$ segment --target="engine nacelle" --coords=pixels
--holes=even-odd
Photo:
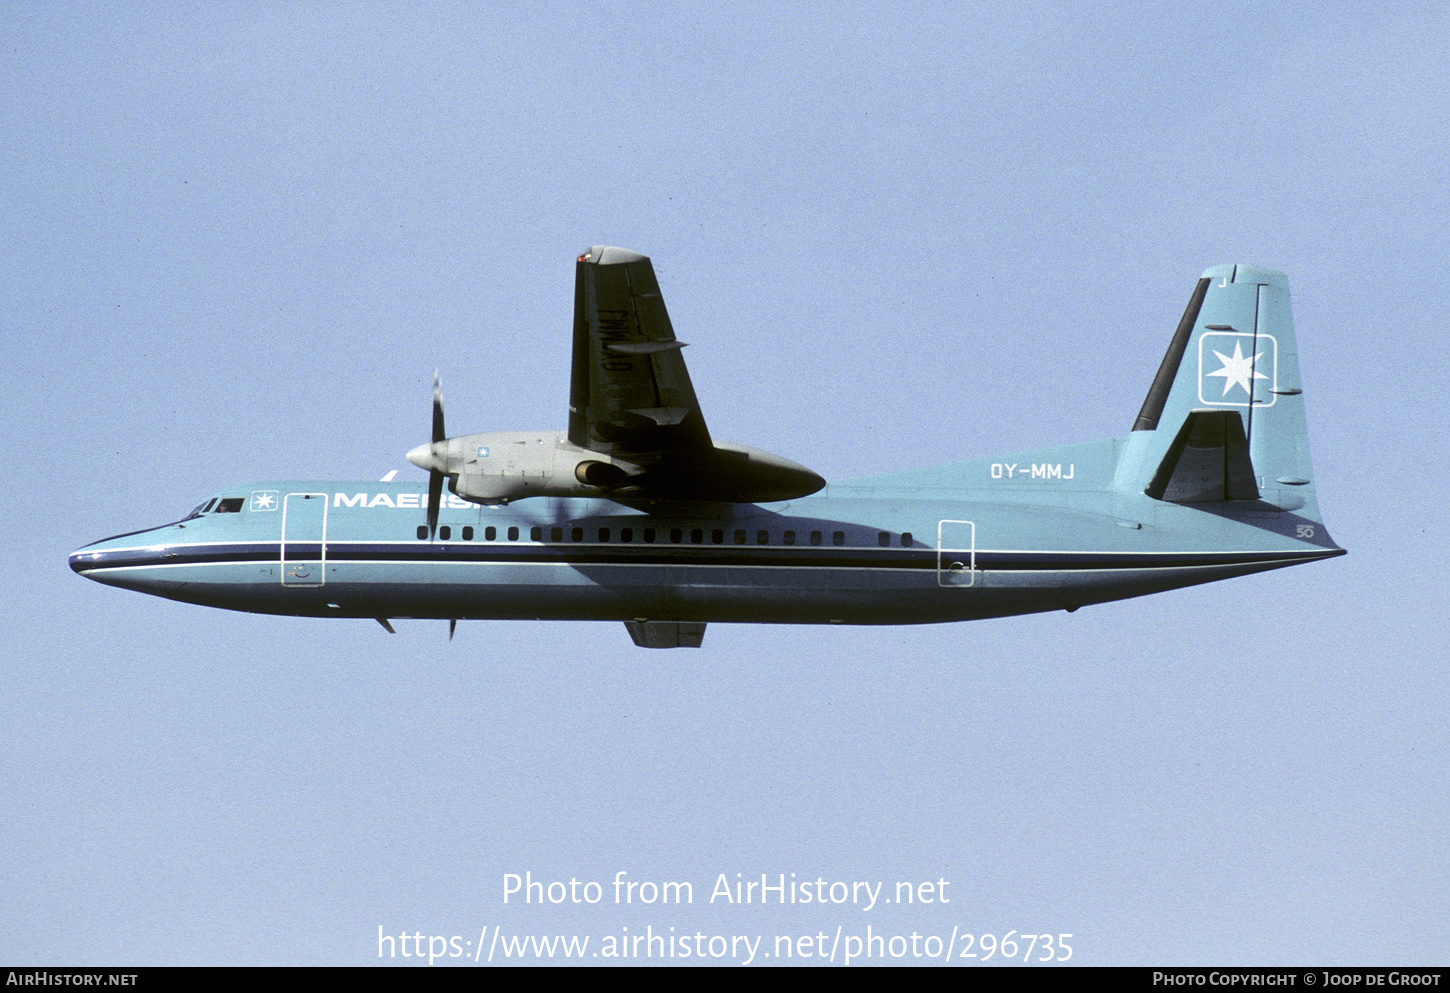
[[[533,496],[600,496],[605,491],[625,484],[636,467],[572,445],[561,432],[501,432],[462,436],[448,440],[447,469],[453,492],[466,499],[486,503],[507,502]]]
[[[734,502],[780,502],[817,492],[825,483],[821,477],[796,463],[757,449],[718,442],[706,450],[648,464],[638,464],[575,446],[563,432],[503,432],[460,436],[417,447],[407,457],[420,467],[449,476],[451,490],[460,497],[479,503],[502,503],[534,496],[589,497],[611,496],[619,491],[642,498]]]
[[[624,485],[630,474],[618,465],[591,459],[578,463],[575,469],[575,478],[587,486],[609,488],[615,488]]]

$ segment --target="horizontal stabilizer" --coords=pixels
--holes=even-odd
[[[706,624],[702,622],[626,621],[626,626],[636,646],[650,648],[701,647]]]
[[[1178,503],[1195,503],[1258,499],[1259,495],[1241,416],[1236,410],[1193,410],[1187,417],[1145,491],[1151,498]]]

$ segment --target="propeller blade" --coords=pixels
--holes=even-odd
[[[453,639],[458,621],[457,618],[451,618],[449,625],[449,637],[450,643]]]
[[[430,470],[427,516],[427,524],[431,540],[436,534],[444,475],[437,467],[437,455],[435,451],[433,462],[433,466]],[[432,447],[436,448],[438,443],[446,440],[440,376],[435,369],[432,426]]]
[[[438,469],[430,470],[427,515],[427,522],[430,538],[436,533],[444,476]]]
[[[441,380],[436,369],[435,374],[433,403],[432,441],[436,443],[446,439],[446,433],[444,427],[444,421],[443,404],[441,392]]]

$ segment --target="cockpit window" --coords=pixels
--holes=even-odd
[[[217,498],[212,498],[193,508],[182,520],[184,521],[193,519],[211,511],[213,507],[217,502]],[[221,512],[220,507],[217,511]]]
[[[234,497],[221,499],[217,505],[215,512],[219,514],[226,513],[236,513],[241,511],[245,498],[241,497]]]

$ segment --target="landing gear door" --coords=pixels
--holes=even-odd
[[[975,522],[955,520],[940,520],[938,527],[937,556],[937,578],[939,586],[970,587],[976,585],[975,552]]]
[[[323,493],[291,493],[286,495],[283,512],[280,558],[283,585],[297,587],[314,587],[323,585],[325,576],[325,538],[328,497]]]

